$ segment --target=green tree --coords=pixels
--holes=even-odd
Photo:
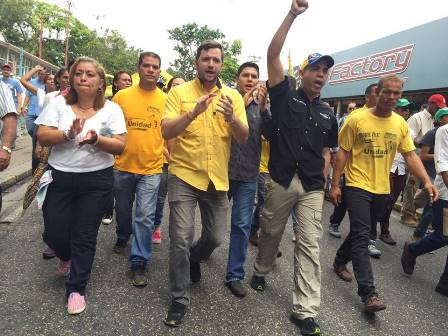
[[[73,60],[81,56],[92,56],[105,66],[107,72],[112,73],[119,70],[133,71],[137,62],[138,54],[141,50],[128,46],[126,41],[116,30],[108,31],[102,36],[98,36],[96,32],[91,30],[74,16],[68,20],[69,12],[57,6],[34,0],[0,0],[0,29],[10,43],[31,53],[37,55],[38,51],[38,42],[40,34],[40,20],[43,18],[46,37],[43,42],[43,49],[42,58],[58,66],[64,66],[65,36],[68,22],[70,22],[69,55],[69,59]]]
[[[238,61],[237,57],[241,54],[242,44],[240,40],[233,41],[230,45],[225,39],[225,35],[219,29],[213,30],[206,25],[201,27],[194,23],[188,23],[176,28],[168,30],[169,38],[175,42],[174,50],[178,53],[178,57],[174,61],[169,69],[169,73],[179,75],[190,81],[195,75],[194,63],[197,49],[202,42],[206,40],[214,40],[223,44],[224,54],[224,67],[221,76],[224,81],[228,83],[234,81],[236,75],[236,71],[238,67]]]

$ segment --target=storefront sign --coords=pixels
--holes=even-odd
[[[410,44],[382,52],[340,63],[337,64],[331,69],[328,80],[329,85],[380,77],[387,75],[403,73],[407,68],[410,62],[411,56],[414,48],[414,44]]]

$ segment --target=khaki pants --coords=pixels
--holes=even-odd
[[[288,219],[293,208],[298,219],[299,227],[294,253],[294,282],[295,288],[293,292],[293,313],[297,318],[302,319],[309,317],[315,317],[318,313],[320,302],[321,272],[319,258],[319,241],[322,235],[321,221],[324,191],[305,191],[299,178],[295,175],[289,187],[285,188],[268,178],[266,184],[266,195],[264,207],[260,219],[259,249],[254,268],[254,274],[258,276],[266,276],[273,266],[281,239]]]
[[[415,191],[415,186],[419,186],[419,182],[414,176],[415,184],[411,183],[410,184],[409,175],[407,181],[405,188],[404,186],[403,195],[403,197],[401,215],[401,220],[403,221],[408,220],[412,220],[416,221],[416,216],[415,211],[416,211],[414,203]]]

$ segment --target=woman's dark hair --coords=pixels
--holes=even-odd
[[[80,63],[92,63],[96,69],[96,71],[102,81],[102,84],[98,90],[94,103],[94,110],[97,111],[104,107],[105,103],[105,99],[104,96],[106,88],[106,84],[105,73],[104,69],[95,59],[88,57],[79,57],[74,63],[70,69],[69,76],[70,85],[70,89],[66,97],[66,101],[68,105],[72,105],[76,104],[78,100],[78,96],[76,91],[74,88],[74,78],[77,68]]]
[[[131,85],[132,83],[132,78],[131,74],[127,71],[122,70],[115,73],[112,82],[112,96],[113,96],[119,91],[115,84],[115,82],[119,80],[120,75],[125,74],[129,75],[129,76],[131,79]]]
[[[57,90],[60,90],[60,79],[65,72],[69,72],[68,71],[66,68],[62,67],[56,72],[55,77],[55,85]]]
[[[179,76],[175,76],[173,77],[169,80],[167,85],[166,88],[166,93],[167,93],[171,90],[173,82],[176,79],[183,79],[183,78]]]

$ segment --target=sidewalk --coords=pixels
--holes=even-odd
[[[27,134],[24,135],[16,139],[15,147],[13,150],[10,165],[4,171],[0,172],[0,185],[2,188],[4,190],[10,187],[20,181],[31,175],[31,162],[32,142],[31,137]]]

